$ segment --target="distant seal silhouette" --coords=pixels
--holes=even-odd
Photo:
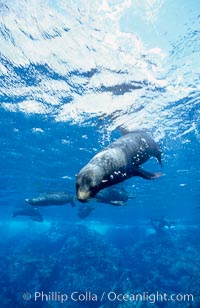
[[[48,193],[42,194],[39,196],[35,198],[29,199],[25,199],[25,202],[31,205],[36,206],[44,206],[63,205],[69,203],[70,203],[73,208],[75,205],[73,198],[73,197],[70,193],[64,192],[57,192],[55,193]]]
[[[44,219],[43,218],[41,214],[37,209],[30,206],[31,207],[22,208],[13,212],[13,218],[17,216],[27,216],[31,218],[31,220],[39,222],[43,222]]]
[[[121,187],[108,187],[98,192],[96,196],[95,197],[95,201],[97,202],[104,203],[116,206],[121,206],[125,205],[128,200],[131,199],[135,198],[135,196],[131,195],[129,195],[125,189]]]
[[[78,212],[79,219],[80,218],[82,219],[88,217],[90,214],[94,209],[94,207],[92,207],[84,205],[84,206],[79,207]]]
[[[170,228],[171,228],[171,223],[166,219],[162,217],[158,218],[151,219],[151,224],[154,229],[157,233],[162,233]]]
[[[112,185],[119,183],[133,176],[139,176],[145,179],[154,179],[160,177],[162,173],[151,173],[144,170],[139,167],[151,157],[156,157],[159,163],[161,164],[161,151],[158,145],[148,133],[143,131],[132,131],[134,132],[127,133],[112,143],[93,157],[86,166],[81,169],[76,179],[76,189],[77,199],[82,202],[86,202],[97,194],[101,190]]]

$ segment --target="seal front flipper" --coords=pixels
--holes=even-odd
[[[155,154],[155,156],[157,159],[161,167],[162,167],[162,163],[161,158],[162,152],[158,143],[156,143],[157,150]]]
[[[134,174],[148,180],[158,178],[162,176],[162,173],[158,172],[159,173],[151,173],[146,171],[142,169],[137,169],[136,174]]]

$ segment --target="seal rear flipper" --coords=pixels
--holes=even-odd
[[[142,169],[138,169],[136,175],[148,180],[158,178],[162,176],[162,173],[158,172],[159,173],[151,173]]]
[[[76,205],[74,201],[75,198],[73,197],[70,202],[71,206],[73,207],[77,206]]]
[[[116,206],[124,206],[125,204],[125,202],[123,201],[110,201],[110,204]]]

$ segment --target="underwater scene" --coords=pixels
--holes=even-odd
[[[150,308],[200,308],[200,98],[200,2],[196,0],[115,0],[0,0],[0,187],[0,307],[31,308],[85,307],[106,308]]]

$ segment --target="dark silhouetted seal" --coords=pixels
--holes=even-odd
[[[73,197],[70,193],[66,192],[56,192],[54,193],[49,193],[41,194],[40,196],[30,199],[25,199],[25,202],[31,205],[36,206],[52,206],[56,205],[58,206],[70,203],[73,208],[75,205],[73,198]]]
[[[96,196],[95,197],[95,201],[100,203],[104,203],[116,206],[121,206],[125,205],[128,200],[131,199],[135,198],[135,196],[131,195],[129,195],[125,189],[121,187],[108,187],[98,192]]]
[[[171,223],[166,219],[162,217],[158,217],[160,218],[155,218],[151,219],[151,224],[154,229],[156,232],[157,233],[162,233],[171,228]]]
[[[88,199],[93,197],[101,190],[112,185],[119,183],[133,176],[139,176],[145,179],[154,179],[160,177],[162,173],[151,173],[144,170],[139,167],[151,157],[156,157],[161,165],[161,152],[159,146],[147,132],[141,131],[135,131],[126,134],[112,143],[93,157],[85,167],[83,167],[77,176],[76,181],[76,187],[77,199],[82,202],[88,201]]]
[[[92,211],[94,210],[94,207],[89,206],[85,205],[81,206],[80,206],[78,210],[78,214],[79,218],[83,219],[89,216]]]
[[[39,222],[43,222],[44,219],[43,218],[41,214],[37,209],[30,206],[31,207],[28,207],[22,208],[13,212],[13,217],[20,216],[27,216],[31,218],[31,220]]]

